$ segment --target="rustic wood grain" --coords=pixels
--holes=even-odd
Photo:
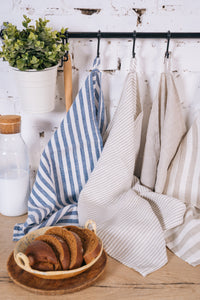
[[[81,299],[94,300],[106,299],[113,300],[120,299],[155,300],[163,300],[167,299],[174,300],[200,300],[200,266],[194,268],[177,257],[168,250],[168,263],[161,269],[149,275],[144,278],[139,274],[133,270],[125,266],[108,256],[107,265],[103,274],[90,286],[86,288],[67,295],[59,295],[59,300],[69,299],[70,300],[83,300]],[[0,215],[0,299],[13,300],[29,300],[33,299],[33,294],[36,300],[54,299],[46,295],[36,295],[15,284],[10,278],[8,274],[6,265],[9,255],[13,251],[15,244],[12,240],[12,233],[14,224],[20,222],[24,222],[27,216],[17,217],[7,217]]]

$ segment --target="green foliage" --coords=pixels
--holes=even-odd
[[[64,54],[68,49],[68,44],[63,44],[62,39],[66,30],[67,29],[62,28],[60,32],[54,31],[50,27],[46,27],[49,20],[39,18],[36,22],[35,26],[29,24],[31,21],[31,19],[24,15],[24,19],[22,23],[24,29],[20,30],[15,26],[10,23],[4,23],[5,28],[3,31],[3,35],[4,43],[0,52],[0,57],[8,61],[10,65],[24,71],[30,69],[42,70],[44,69],[58,64],[59,61]]]

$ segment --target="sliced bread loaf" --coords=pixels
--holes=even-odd
[[[55,235],[51,235],[45,234],[37,237],[35,240],[39,240],[43,241],[47,243],[51,246],[55,253],[60,263],[61,268],[59,269],[66,270],[69,268],[70,262],[70,253],[69,248],[67,244],[64,239],[59,236]]]
[[[30,266],[34,269],[36,269],[42,271],[52,271],[57,270],[60,268],[60,264],[53,250],[49,244],[43,241],[39,240],[35,240],[31,243],[30,243],[25,252],[25,254],[29,259]]]
[[[97,256],[100,252],[101,248],[101,245],[98,239],[98,238],[94,232],[90,230],[85,228],[81,228],[76,226],[69,226],[71,225],[63,227],[69,231],[76,233],[80,238],[82,243],[84,252],[83,253],[83,258],[86,264],[90,263],[93,259],[97,257]]]
[[[45,232],[46,235],[53,235],[60,236],[68,245],[70,252],[70,262],[69,269],[79,268],[82,264],[83,260],[83,248],[81,240],[79,236],[75,233],[64,228],[60,227],[52,227]]]

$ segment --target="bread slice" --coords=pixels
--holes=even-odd
[[[63,238],[68,245],[70,251],[70,255],[71,257],[70,262],[69,269],[73,269],[78,268],[82,265],[83,259],[83,249],[81,240],[79,236],[75,233],[64,228],[60,227],[52,227],[45,232],[45,234],[52,235],[61,236],[59,237]]]
[[[36,269],[42,271],[53,271],[59,269],[60,265],[58,260],[53,250],[50,245],[43,241],[37,240],[35,240],[31,243],[30,243],[25,252],[25,254],[29,259],[30,266],[34,269]]]
[[[51,235],[45,234],[37,237],[35,240],[41,240],[47,243],[51,246],[55,253],[60,263],[61,268],[59,269],[65,270],[69,269],[70,261],[70,253],[69,248],[67,244],[64,239],[59,236],[55,235]]]
[[[68,230],[77,234],[80,238],[83,245],[83,251],[84,249],[83,258],[86,264],[90,263],[93,259],[95,259],[100,252],[101,248],[101,245],[98,239],[98,238],[94,232],[88,229],[84,228],[77,227],[77,226],[70,225],[68,226],[64,226],[64,228]]]

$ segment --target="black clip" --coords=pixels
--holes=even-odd
[[[63,67],[63,62],[68,61],[68,51],[66,51],[64,55],[61,59],[61,65],[58,67]],[[68,43],[68,31],[66,31],[65,34],[66,37],[64,38],[62,38],[62,42],[63,44],[65,43],[63,42]]]
[[[136,32],[134,29],[133,34],[133,46],[132,53],[132,57],[135,58],[135,46],[136,36]]]
[[[98,41],[97,46],[97,56],[99,59],[100,51],[99,53],[100,45],[101,31],[99,30],[97,34]]]
[[[169,30],[167,33],[167,48],[165,54],[165,56],[168,60],[169,56],[169,44],[171,36],[171,32]]]
[[[3,29],[1,29],[0,32],[0,39],[4,40],[3,39]]]
[[[0,39],[2,39],[3,41],[4,37],[4,32],[3,34],[4,30],[5,28],[6,30],[6,26],[10,23],[9,22],[5,22],[1,25],[3,26],[0,26]]]

